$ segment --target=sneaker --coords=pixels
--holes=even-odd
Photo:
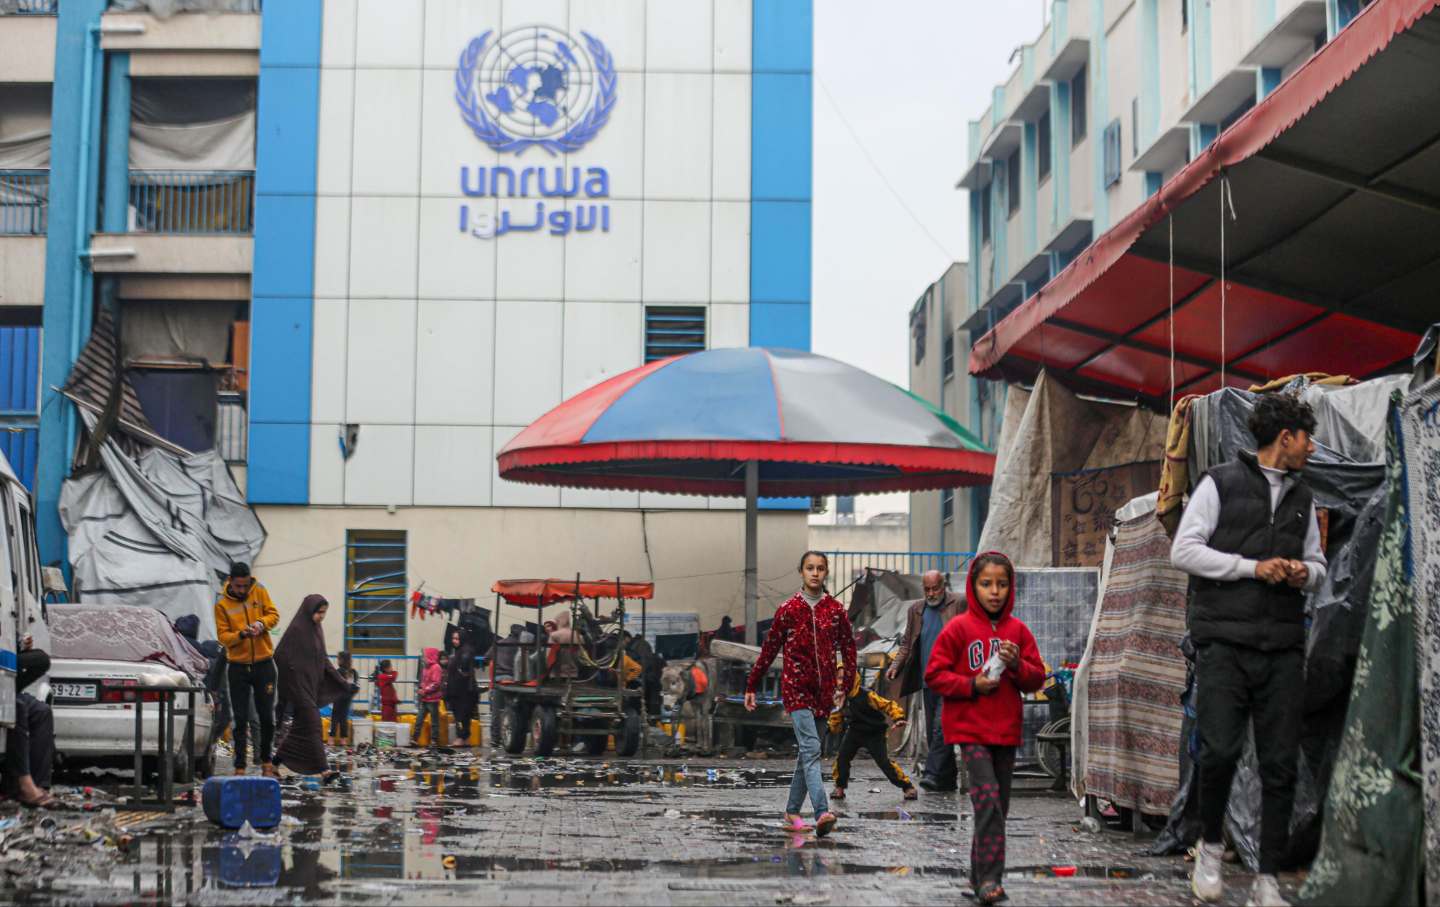
[[[1220,900],[1224,893],[1224,885],[1221,867],[1223,852],[1223,845],[1218,843],[1213,844],[1201,841],[1197,846],[1195,853],[1195,862],[1191,877],[1192,891],[1199,900],[1206,902],[1214,902]]]
[[[838,820],[834,813],[827,811],[817,817],[815,828],[815,833],[818,838],[822,838],[828,835],[832,831]]]
[[[939,785],[932,779],[928,777],[922,777],[918,785],[923,789],[930,792],[935,792],[939,789]]]
[[[1281,895],[1276,878],[1273,874],[1260,874],[1254,878],[1245,907],[1289,907],[1289,903]]]
[[[784,828],[788,831],[794,833],[801,833],[809,831],[810,827],[800,815],[796,814],[786,814],[784,821]]]
[[[903,799],[907,801],[918,800],[918,792],[915,787],[911,786],[912,787],[905,788],[903,792]]]
[[[845,787],[836,786],[831,793],[831,799],[836,800],[845,800],[846,796]]]

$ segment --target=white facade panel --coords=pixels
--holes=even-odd
[[[415,422],[415,400],[414,387],[416,344],[415,332],[417,309],[415,300],[377,299],[358,299],[350,302],[347,357],[348,387],[346,398],[346,422],[395,424]]]
[[[645,159],[664,165],[646,167],[644,190],[646,200],[661,199],[698,200],[711,198],[711,166],[712,92],[714,81],[709,73],[650,73],[646,80],[645,132]]]
[[[713,67],[716,72],[733,72],[748,73],[752,67],[752,12],[753,0],[714,0],[714,36]]]
[[[484,468],[493,462],[493,430],[488,426],[420,426],[415,427],[414,504],[418,506],[488,506],[491,502],[492,468]]]
[[[351,191],[355,73],[353,69],[322,69],[320,75],[319,117],[317,141],[317,192],[322,195],[349,195]]]
[[[502,299],[541,300],[560,300],[564,298],[564,242],[543,227],[532,232],[513,232],[499,239],[504,244],[503,253],[499,255],[497,265],[496,296]],[[500,223],[504,224],[508,215],[509,223],[529,225],[543,217],[541,207],[544,203],[532,199],[500,199],[498,207]]]
[[[418,5],[412,2],[398,3],[393,0],[358,0],[355,25],[356,31],[355,66],[362,67],[412,66],[420,58],[423,30],[423,16]]]
[[[568,21],[570,4],[569,0],[503,0],[501,18],[506,32],[527,26],[562,26]]]
[[[323,29],[321,53],[321,67],[354,67],[357,20],[357,0],[323,0]]]
[[[743,347],[749,346],[749,306],[740,304],[716,303],[709,306],[709,332],[708,344],[711,349]]]
[[[647,4],[648,19],[646,24],[647,46],[646,65],[649,73],[707,71],[711,70],[713,55],[713,40],[712,36],[713,12],[711,0],[666,0]]]
[[[491,461],[492,479],[492,504],[496,506],[540,507],[560,507],[560,489],[554,487],[526,484],[507,481],[500,478],[498,472],[498,461],[492,457]],[[494,450],[497,455],[511,439],[521,431],[521,426],[496,426],[493,430]]]
[[[418,307],[416,367],[416,422],[422,424],[477,426],[491,424],[495,374],[494,351],[495,305],[492,301],[472,300],[420,300]]]
[[[618,70],[622,72],[643,72],[645,68],[645,34],[646,24],[642,5],[634,0],[572,0],[570,7],[569,30],[572,36],[579,38],[587,32],[598,38],[610,53]]]
[[[636,303],[596,302],[566,302],[564,314],[564,340],[562,397],[567,399],[592,386],[642,364],[642,306]]]
[[[346,420],[345,401],[347,387],[348,303],[345,299],[316,299],[313,311],[311,389],[311,417],[314,421],[338,423]]]
[[[712,207],[710,298],[713,302],[748,303],[750,286],[750,202],[716,201]]]
[[[352,170],[352,192],[362,195],[416,195],[419,184],[419,167],[421,92],[421,71],[414,69],[358,69],[355,74],[355,94],[358,101],[354,124],[354,146]]]
[[[706,302],[709,297],[710,271],[710,206],[709,202],[647,201],[644,208],[645,224],[642,298],[646,302]]]
[[[348,296],[350,250],[350,213],[351,201],[348,196],[322,196],[316,197],[315,212],[316,219],[314,273],[314,293],[317,298],[337,299]]]
[[[387,425],[361,424],[358,428],[354,450],[345,464],[344,503],[354,505],[386,505],[407,506],[412,503],[413,464],[415,429],[413,425]]]
[[[355,196],[352,201],[350,240],[350,295],[354,298],[414,298],[416,291],[417,234],[417,202],[415,198]]]
[[[748,200],[750,195],[751,171],[750,151],[751,139],[751,77],[747,75],[717,75],[713,77],[712,182],[712,195],[714,199],[737,200]]]
[[[643,193],[645,165],[646,80],[644,74],[620,71],[617,75],[615,91],[618,99],[604,128],[579,151],[569,155],[569,165],[602,166],[608,171],[612,198],[640,199]]]
[[[519,426],[526,425],[561,402],[561,345],[563,341],[562,303],[508,301],[500,301],[496,306],[495,389],[494,418],[497,423]]]
[[[610,201],[611,227],[607,233],[573,234],[564,240],[565,292],[567,298],[602,301],[634,301],[640,298],[642,252],[643,206],[640,201]]]
[[[455,77],[453,60],[443,68],[427,69],[423,72],[420,104],[424,134],[420,149],[420,194],[427,197],[442,196],[455,199],[462,196],[461,167],[467,168],[472,190],[476,189],[477,167],[492,168],[501,158],[492,148],[480,141],[459,114],[455,94]],[[451,36],[456,45],[464,44],[464,36]]]
[[[422,298],[465,299],[494,299],[496,292],[497,243],[492,239],[482,239],[460,229],[458,203],[455,199],[421,198],[418,258],[418,295]],[[478,223],[480,217],[494,218],[497,208],[494,198],[465,199],[470,216]]]
[[[488,31],[492,40],[497,37],[502,27],[500,0],[424,0],[424,40],[423,63],[428,68],[454,69],[461,53],[469,42]]]
[[[310,426],[311,431],[309,485],[309,503],[316,505],[339,505],[344,503],[344,484],[345,464],[339,444],[342,428],[339,424],[316,422]]]

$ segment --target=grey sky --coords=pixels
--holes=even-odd
[[[939,276],[951,260],[897,202],[850,135],[836,111],[837,106],[897,193],[956,261],[969,258],[963,193],[953,188],[965,165],[967,123],[988,105],[993,86],[1009,77],[1011,52],[1018,44],[1034,40],[1042,30],[1042,0],[815,0],[813,349],[905,386],[908,379],[906,313],[923,288]]]

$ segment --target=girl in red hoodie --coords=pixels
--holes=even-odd
[[[1014,567],[1005,555],[990,551],[974,559],[967,579],[967,609],[947,624],[936,640],[925,676],[928,687],[943,697],[942,724],[946,744],[960,744],[967,770],[971,802],[975,816],[971,850],[971,880],[980,903],[991,904],[1007,897],[1001,885],[1005,858],[1005,828],[1016,750],[1022,736],[1022,693],[1040,690],[1046,673],[1030,628],[1011,614],[1014,604]]]
[[[381,709],[381,720],[385,722],[398,722],[398,696],[395,685],[399,673],[394,670],[390,659],[384,659],[379,664],[372,678],[379,691],[379,697]]]

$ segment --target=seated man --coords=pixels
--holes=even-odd
[[[23,690],[49,670],[50,658],[46,652],[32,648],[33,640],[27,635],[22,641],[16,680],[16,724],[6,736],[6,749],[4,761],[5,793],[28,807],[52,807],[58,802],[49,794],[54,754],[54,722],[50,707]]]

